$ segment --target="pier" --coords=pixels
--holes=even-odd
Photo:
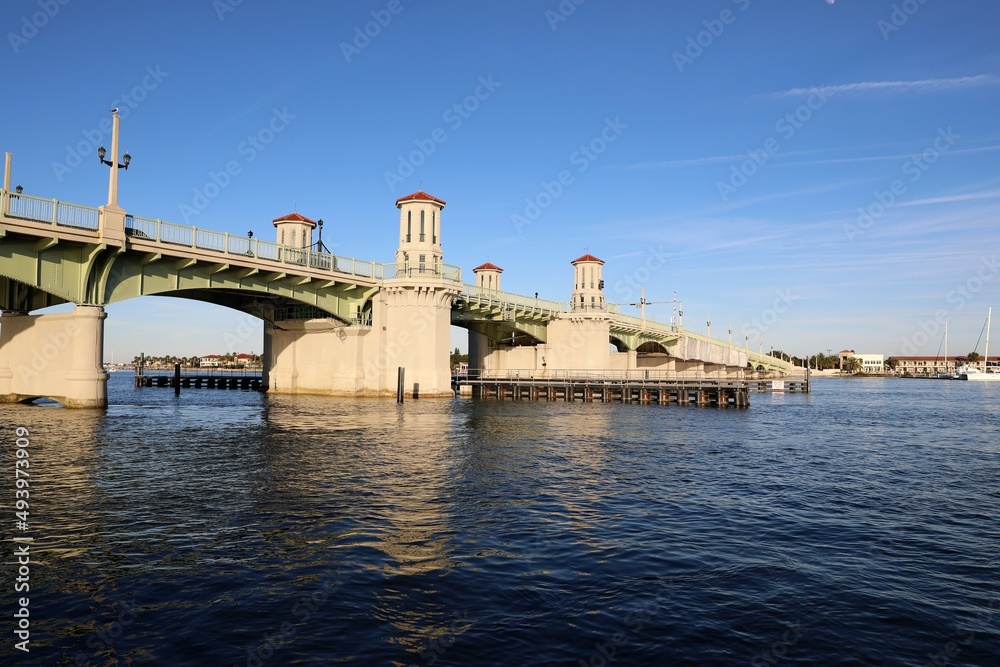
[[[258,371],[214,371],[203,369],[192,369],[180,373],[169,370],[152,370],[140,368],[136,370],[134,381],[135,388],[146,387],[197,389],[205,388],[210,389],[236,389],[256,391],[262,391],[262,374]]]
[[[486,398],[520,400],[653,404],[665,405],[671,403],[686,405],[747,407],[749,403],[750,383],[744,379],[717,378],[632,369],[628,370],[533,371],[527,370],[492,371],[472,370],[467,374],[454,376],[453,383],[456,394],[469,395],[475,398]]]

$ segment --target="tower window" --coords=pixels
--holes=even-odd
[[[422,209],[420,212],[420,226],[419,241],[424,243],[425,239],[425,213]]]
[[[419,254],[419,272],[422,273],[425,271],[425,255],[421,254],[420,256]]]
[[[412,220],[412,211],[407,211],[407,224],[406,241],[407,243],[411,242]]]
[[[436,229],[436,211],[432,211],[432,243],[437,244]]]

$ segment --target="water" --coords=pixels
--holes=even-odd
[[[806,665],[997,665],[1000,657],[1000,385],[909,380],[819,380],[812,395],[752,395],[749,410],[664,406],[430,400],[406,402],[274,396],[219,390],[132,389],[130,372],[112,375],[107,413],[34,406],[0,406],[3,444],[0,507],[5,507],[0,660],[3,664],[182,665]],[[15,426],[30,429],[31,501],[30,535],[30,654],[14,650],[13,458]]]

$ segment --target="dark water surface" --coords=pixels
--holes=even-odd
[[[711,665],[1000,665],[1000,385],[909,380],[819,380],[812,395],[752,395],[750,409],[453,400],[392,401],[269,396],[240,391],[132,389],[130,373],[112,374],[107,413],[35,406],[0,406],[3,457],[0,478],[3,548],[0,664],[109,665]],[[15,650],[14,535],[31,536],[30,654]],[[28,531],[14,530],[14,429],[19,425],[30,429],[31,501]]]

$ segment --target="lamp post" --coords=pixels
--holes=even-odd
[[[98,149],[98,155],[100,162],[110,167],[108,198],[107,207],[118,209],[118,169],[123,168],[127,170],[131,160],[130,154],[126,151],[122,158],[122,163],[118,163],[120,119],[117,108],[111,110],[113,120],[112,133],[111,160],[105,160],[106,150],[102,144]]]
[[[322,234],[324,222],[320,217],[317,222],[319,234],[319,238],[316,245],[317,252],[325,252],[330,253],[329,249],[327,249],[322,240]]]

